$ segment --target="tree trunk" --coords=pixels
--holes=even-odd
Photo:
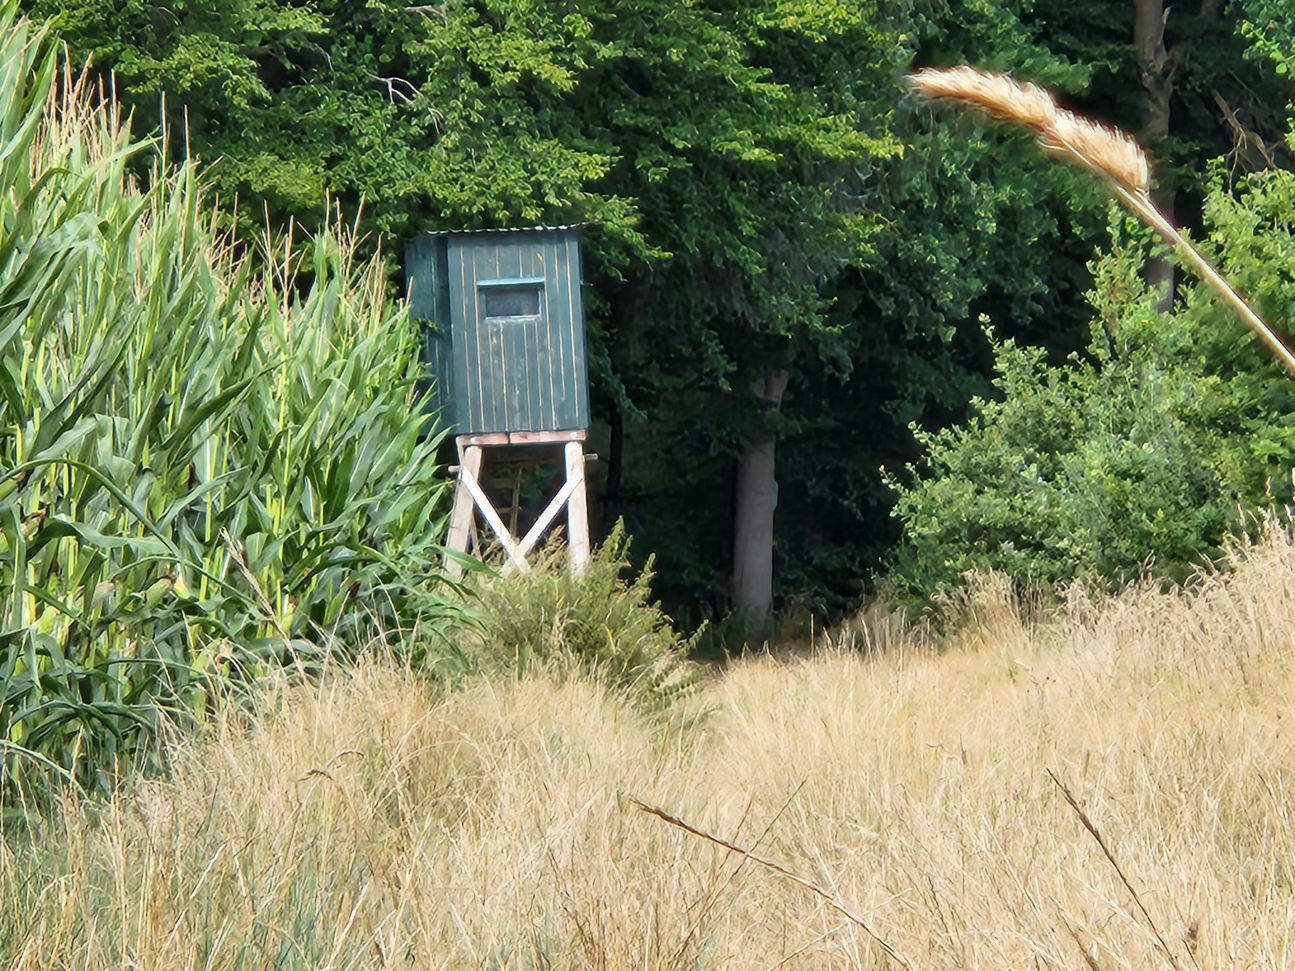
[[[788,370],[775,370],[764,373],[752,383],[752,390],[765,420],[763,431],[746,446],[739,458],[737,470],[732,588],[735,613],[745,629],[748,643],[759,644],[769,641],[772,631],[774,513],[777,501],[776,464],[776,433],[769,419],[777,415],[789,378]]]
[[[1167,11],[1163,0],[1132,0],[1135,14],[1134,29],[1134,42],[1139,64],[1143,91],[1143,122],[1139,132],[1144,141],[1162,141],[1170,131],[1170,105],[1174,87],[1177,59],[1165,46],[1164,35]],[[1157,257],[1149,260],[1145,272],[1147,284],[1159,293],[1158,309],[1167,312],[1173,309],[1175,270],[1169,259]],[[1175,193],[1171,188],[1159,188],[1152,193],[1153,202],[1172,223],[1174,219]]]

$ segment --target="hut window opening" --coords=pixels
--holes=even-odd
[[[487,319],[532,318],[540,316],[541,299],[541,284],[537,282],[488,281],[480,284],[481,299],[484,315]]]

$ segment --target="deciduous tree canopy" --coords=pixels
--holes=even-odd
[[[238,197],[238,232],[318,222],[330,199],[383,241],[443,228],[585,221],[597,434],[605,441],[604,518],[625,517],[641,551],[657,553],[661,594],[687,616],[742,607],[760,614],[767,541],[748,542],[773,520],[776,598],[834,610],[853,604],[900,539],[881,469],[900,470],[933,440],[920,435],[962,420],[973,395],[1011,396],[1011,382],[990,385],[996,355],[984,325],[1026,347],[1033,383],[1079,352],[1078,377],[1057,379],[1077,393],[1109,394],[1103,359],[1090,341],[1091,290],[1104,314],[1115,296],[1094,286],[1092,265],[1110,241],[1107,199],[1084,175],[1052,165],[1022,136],[912,100],[901,81],[913,66],[974,62],[1052,86],[1074,107],[1147,136],[1159,185],[1187,228],[1216,227],[1234,253],[1245,215],[1279,204],[1283,182],[1268,174],[1293,162],[1286,136],[1295,25],[1284,3],[1263,0],[1152,10],[1152,1],[964,0],[449,0],[433,3],[231,0],[26,0],[81,56],[110,71],[141,132],[166,128],[168,151],[199,157],[221,195]],[[1288,448],[1281,434],[1251,441],[1285,403],[1267,376],[1252,378],[1258,400],[1225,436],[1229,456],[1265,451],[1265,475],[1247,466],[1209,501],[1254,503]],[[1266,367],[1202,336],[1179,355],[1202,377]],[[1172,549],[1144,549],[1129,534],[1121,567],[1161,555],[1181,564],[1219,538],[1219,522]],[[1187,320],[1222,315],[1180,281]],[[1084,435],[1129,433],[1094,414]],[[949,564],[1006,563],[970,548]],[[952,493],[920,514],[938,521]],[[1171,516],[1171,501],[1139,497]],[[1137,299],[1113,315],[1142,314]],[[970,470],[967,488],[991,487]]]

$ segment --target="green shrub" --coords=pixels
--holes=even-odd
[[[0,15],[0,393],[0,731],[5,784],[32,767],[53,768],[85,785],[100,784],[123,761],[151,753],[163,722],[202,718],[213,687],[252,680],[267,665],[318,665],[326,648],[376,621],[392,628],[450,608],[437,591],[436,537],[442,491],[426,423],[410,393],[417,364],[414,328],[386,300],[380,265],[354,265],[346,239],[326,232],[307,247],[306,261],[253,261],[218,237],[193,168],[156,169],[146,186],[133,181],[128,167],[149,146],[131,141],[108,105],[97,107],[76,88],[54,93],[58,60],[43,37],[6,8]]]
[[[459,665],[475,672],[524,674],[538,669],[559,673],[576,672],[602,678],[647,708],[661,710],[696,684],[700,669],[687,659],[698,637],[682,638],[651,596],[651,563],[627,580],[629,543],[619,523],[579,577],[571,575],[563,548],[548,549],[528,574],[497,576],[482,574],[472,587],[475,622],[462,632],[456,657]]]
[[[932,434],[917,432],[927,454],[904,482],[890,477],[900,496],[894,513],[904,526],[904,540],[893,561],[892,582],[925,595],[975,569],[1001,571],[1023,585],[1045,586],[1078,578],[1124,581],[1147,571],[1180,579],[1200,564],[1248,512],[1288,495],[1295,440],[1291,435],[1292,385],[1205,291],[1188,288],[1185,308],[1177,315],[1160,314],[1138,275],[1144,255],[1140,246],[1117,242],[1112,252],[1095,266],[1096,282],[1091,298],[1096,314],[1087,353],[1057,367],[1047,364],[1041,351],[1005,342],[997,346],[997,399],[975,401],[975,416],[965,425]],[[1223,248],[1243,242],[1220,223]]]

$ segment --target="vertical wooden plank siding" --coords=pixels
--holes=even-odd
[[[512,378],[507,399],[509,406],[508,420],[509,430],[518,429],[524,430],[527,426],[527,393],[526,328],[513,321],[506,326],[509,359],[512,365]],[[526,238],[521,236],[512,247],[501,248],[501,277],[521,278]]]
[[[549,247],[549,262],[551,286],[548,298],[549,324],[550,332],[555,340],[554,355],[557,367],[557,379],[550,388],[555,416],[555,428],[582,427],[569,425],[570,384],[574,373],[570,364],[572,349],[565,313],[567,305],[568,265],[565,248],[559,245]]]
[[[522,351],[524,362],[525,390],[523,395],[524,409],[521,430],[532,431],[542,426],[543,420],[540,415],[543,397],[543,389],[540,374],[542,336],[546,326],[547,318],[543,302],[545,287],[541,289],[540,315],[538,319],[524,321]],[[523,237],[518,256],[518,277],[531,277],[542,275],[543,265],[543,249],[537,241]]]
[[[507,379],[501,359],[498,328],[487,327],[483,318],[478,280],[495,276],[493,268],[489,265],[489,251],[479,240],[474,238],[469,245],[469,252],[471,257],[468,284],[472,291],[473,313],[465,319],[469,326],[475,326],[483,346],[483,354],[479,364],[481,371],[481,398],[479,402],[479,413],[474,417],[473,429],[489,430],[506,429],[505,415],[499,413],[501,379]]]
[[[515,233],[452,234],[413,239],[406,248],[406,273],[412,316],[425,320],[423,355],[425,373],[437,389],[434,401],[443,408],[443,423],[459,435],[588,428],[589,411],[579,235],[570,231],[522,230]],[[481,283],[493,280],[541,280],[539,314],[486,319]]]
[[[449,257],[452,286],[452,309],[457,327],[456,344],[463,347],[457,357],[463,370],[455,372],[456,432],[460,434],[472,431],[479,424],[482,396],[481,334],[475,323],[475,288],[469,268],[471,253],[468,239],[451,236]]]
[[[435,297],[436,290],[433,261],[434,239],[423,237],[409,242],[406,247],[406,291],[409,301],[411,317],[421,320],[420,330],[421,360],[425,380],[435,380],[438,350],[434,339]]]
[[[468,418],[465,430],[476,432],[506,430],[500,399],[502,381],[507,378],[501,357],[499,329],[488,326],[484,323],[477,281],[495,276],[495,269],[490,264],[490,248],[477,237],[467,237],[465,241],[465,305],[469,311],[463,319],[466,326],[474,332],[478,348],[477,377],[478,394],[472,414]]]
[[[507,420],[509,430],[525,429],[526,391],[525,327],[518,327],[518,322],[511,322],[505,325],[506,351],[510,365],[512,379],[507,390],[506,399],[508,405]],[[498,248],[500,259],[500,277],[521,277],[521,265],[526,236],[513,240],[513,245]]]
[[[568,259],[567,281],[569,290],[568,322],[573,344],[573,374],[571,385],[575,403],[571,428],[587,428],[591,422],[588,395],[587,358],[582,294],[583,272],[578,236],[568,235],[564,241]]]
[[[453,393],[455,385],[453,375],[454,335],[449,303],[450,295],[450,285],[448,275],[447,240],[440,239],[434,241],[430,254],[433,271],[434,301],[431,322],[425,333],[433,351],[435,391],[434,403],[440,412],[438,423],[443,427],[454,422],[455,411]]]
[[[471,238],[461,238],[460,257],[464,307],[464,313],[460,320],[468,339],[475,349],[472,374],[473,392],[469,397],[468,407],[463,416],[463,431],[474,431],[490,425],[485,421],[484,404],[489,391],[489,376],[488,371],[489,349],[488,336],[480,326],[477,311],[476,269],[475,265],[476,253]]]
[[[448,280],[445,275],[446,261],[445,240],[429,237],[411,240],[406,249],[406,284],[410,302],[410,316],[420,322],[420,355],[423,372],[418,388],[420,394],[432,391],[423,406],[426,411],[440,411],[442,424],[452,422],[454,413],[452,359]]]
[[[513,379],[508,400],[510,404],[509,430],[530,430],[529,419],[529,395],[530,391],[528,345],[528,332],[534,328],[524,320],[507,325],[510,341],[510,353],[513,364]],[[527,275],[522,272],[523,264],[526,260],[529,241],[525,236],[519,238],[509,252],[501,254],[501,269],[507,269],[501,276],[510,275],[517,279]]]
[[[552,313],[548,305],[549,295],[556,284],[551,248],[545,247],[539,251],[535,267],[535,275],[544,275],[546,282],[544,301],[545,320],[539,330],[540,338],[537,345],[537,375],[539,407],[537,422],[546,430],[559,429],[556,401],[558,385],[556,362],[558,343],[554,338]]]

